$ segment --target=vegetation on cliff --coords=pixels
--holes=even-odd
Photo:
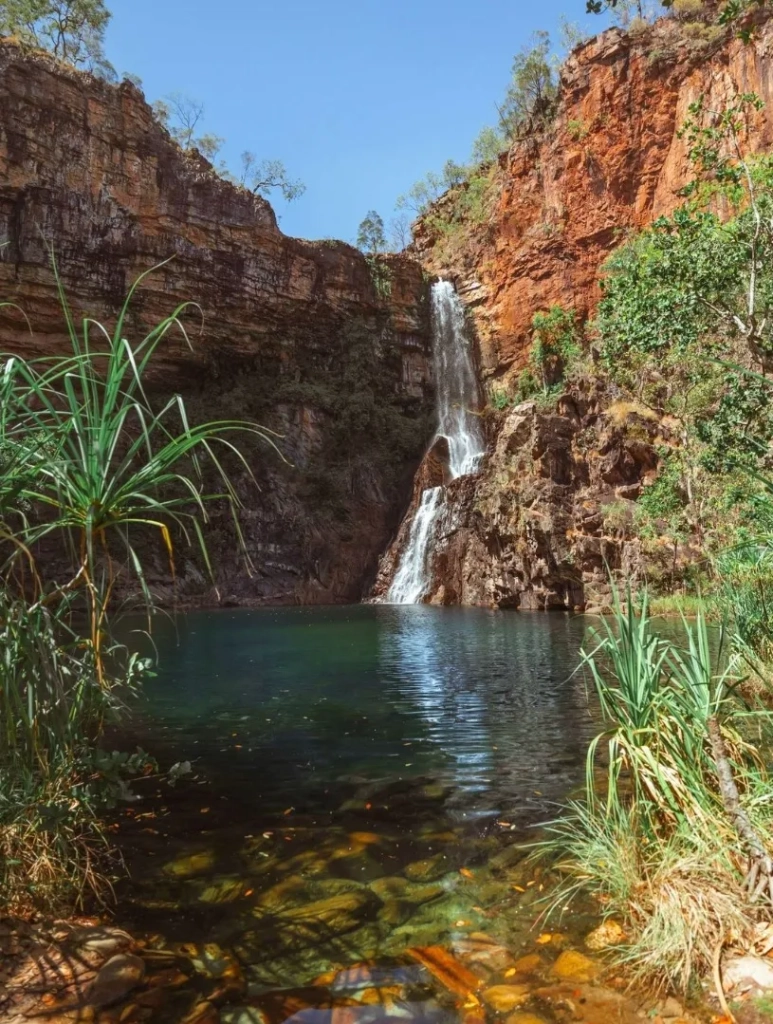
[[[134,344],[126,338],[130,302],[143,278],[137,280],[111,331],[88,317],[77,325],[61,292],[63,314],[71,344],[70,355],[27,360],[15,355],[3,356],[0,383],[0,636],[4,653],[0,666],[0,902],[12,907],[77,899],[101,890],[100,855],[108,849],[97,810],[123,786],[122,775],[146,767],[147,757],[101,754],[98,745],[102,727],[147,672],[149,664],[118,644],[113,629],[116,587],[130,579],[149,615],[155,606],[144,568],[149,536],[155,535],[173,566],[175,537],[196,545],[206,565],[209,561],[202,527],[213,500],[230,506],[238,530],[238,497],[218,453],[229,452],[249,470],[232,438],[247,431],[273,444],[263,428],[234,420],[197,424],[190,421],[183,400],[177,395],[155,409],[143,384],[155,351],[173,330],[185,333],[180,306]],[[221,485],[215,492],[204,486],[203,470],[208,463]]]

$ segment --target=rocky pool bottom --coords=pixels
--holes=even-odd
[[[372,1024],[404,1021],[419,1024],[550,1024],[688,1020],[677,1001],[635,998],[605,961],[603,947],[621,936],[579,908],[546,920],[551,879],[525,855],[524,845],[537,837],[530,824],[546,819],[582,776],[585,745],[595,728],[583,684],[572,673],[588,624],[580,618],[504,615],[446,610],[370,608],[192,615],[154,636],[164,673],[152,682],[122,741],[142,742],[165,766],[188,759],[191,769],[173,785],[154,777],[138,780],[133,799],[116,810],[112,827],[130,875],[116,886],[117,906],[110,920],[0,927],[4,989],[0,1019],[17,1024],[93,1021],[100,1024]]]

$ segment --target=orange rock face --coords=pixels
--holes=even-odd
[[[52,247],[75,318],[87,313],[110,326],[130,286],[141,273],[167,260],[140,288],[126,334],[137,342],[148,328],[186,302],[198,303],[183,315],[193,349],[174,331],[157,352],[151,383],[161,395],[182,392],[193,419],[247,418],[278,431],[285,464],[265,446],[247,444],[247,454],[261,489],[250,488],[237,470],[237,486],[245,503],[244,530],[257,573],[245,573],[226,516],[217,517],[210,535],[221,600],[237,602],[357,600],[409,497],[412,476],[429,436],[433,405],[425,286],[420,265],[404,257],[390,257],[376,277],[362,254],[342,242],[304,242],[283,236],[267,201],[220,179],[197,153],[186,157],[157,123],[139,91],[128,82],[116,87],[63,67],[43,56],[23,57],[13,44],[0,44],[0,243],[0,301],[16,303],[28,318],[9,306],[0,311],[0,349],[29,356],[66,350],[67,342],[50,261]],[[184,551],[178,568],[177,596],[185,600],[217,600]],[[161,550],[149,565],[158,593],[173,597]]]
[[[755,91],[767,105],[748,141],[750,150],[767,150],[773,140],[773,25],[762,18],[752,45],[726,34],[710,45],[698,45],[676,20],[664,20],[642,33],[628,34],[612,28],[573,53],[563,68],[559,111],[545,139],[520,142],[501,158],[503,188],[493,218],[477,231],[475,239],[444,264],[449,248],[436,245],[430,222],[418,225],[417,250],[431,270],[453,276],[477,323],[483,376],[497,376],[523,365],[529,347],[533,314],[555,305],[576,309],[583,318],[593,311],[599,297],[599,267],[629,229],[637,229],[672,211],[680,201],[678,193],[691,176],[685,141],[677,137],[691,103],[704,94],[707,110],[723,110],[738,92]]]
[[[481,378],[506,399],[531,353],[533,315],[556,305],[575,311],[582,322],[593,315],[601,293],[599,282],[604,261],[630,232],[643,228],[681,203],[680,191],[693,176],[685,141],[678,136],[691,104],[703,96],[708,112],[726,109],[740,92],[756,92],[767,106],[748,127],[744,147],[751,152],[769,149],[773,140],[773,22],[768,11],[760,11],[752,44],[720,31],[711,43],[698,43],[678,20],[668,18],[634,35],[613,28],[575,51],[564,67],[557,113],[544,137],[517,142],[497,167],[499,193],[490,215],[481,224],[454,224],[458,231],[437,233],[435,225],[459,198],[452,192],[441,198],[432,216],[417,224],[414,250],[431,272],[453,280],[474,324]],[[532,402],[484,412],[489,448],[478,474],[451,481],[433,528],[425,600],[432,603],[537,609],[598,607],[609,601],[608,571],[632,578],[666,566],[666,547],[644,549],[634,526],[636,500],[659,473],[659,447],[677,444],[668,427],[589,375],[551,404]],[[413,515],[425,488],[442,484],[442,452],[431,451],[417,473],[411,509],[394,542],[381,561],[374,594],[387,593],[408,538]],[[678,558],[689,561],[698,553],[683,545]]]

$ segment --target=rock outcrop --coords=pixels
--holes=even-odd
[[[0,299],[18,306],[0,309],[0,349],[30,356],[66,350],[67,340],[50,259],[53,252],[74,316],[88,314],[109,325],[137,276],[164,261],[143,283],[133,303],[127,332],[134,340],[184,302],[198,303],[183,314],[192,349],[180,332],[169,335],[153,365],[152,384],[160,396],[182,392],[193,418],[239,417],[256,421],[278,432],[283,461],[267,447],[245,441],[260,490],[234,465],[238,489],[245,502],[244,533],[256,570],[252,577],[245,572],[226,513],[216,516],[209,537],[219,585],[217,596],[183,554],[178,569],[177,596],[190,600],[249,602],[358,600],[409,496],[413,473],[431,432],[432,389],[425,282],[420,265],[406,257],[388,257],[375,268],[356,249],[339,242],[305,242],[283,236],[268,202],[221,179],[198,153],[184,154],[155,119],[141,93],[127,81],[116,87],[62,66],[42,55],[25,56],[11,43],[0,43],[0,242]],[[161,596],[173,597],[164,553],[158,550],[153,580]]]
[[[756,92],[766,104],[747,140],[750,151],[768,150],[773,142],[773,28],[769,12],[759,12],[753,42],[746,44],[729,29],[722,32],[705,25],[706,35],[696,37],[678,20],[669,18],[636,32],[609,29],[572,53],[562,69],[558,110],[544,137],[520,140],[500,160],[500,193],[491,216],[481,224],[470,226],[464,243],[454,247],[437,234],[436,225],[444,204],[455,201],[452,194],[441,200],[435,216],[419,222],[415,250],[431,273],[451,275],[475,322],[479,339],[481,371],[485,379],[498,378],[522,368],[529,351],[533,313],[558,304],[585,317],[592,315],[600,295],[599,281],[601,264],[631,229],[641,229],[680,204],[680,190],[692,177],[687,141],[678,136],[691,104],[703,96],[707,110],[724,110],[738,93]]]
[[[496,173],[499,192],[488,217],[444,231],[438,227],[457,207],[461,186],[440,199],[431,216],[417,223],[414,249],[429,272],[453,278],[476,329],[480,373],[491,394],[508,395],[530,356],[533,314],[557,306],[576,312],[579,323],[590,319],[599,300],[602,263],[627,234],[672,211],[681,202],[680,191],[691,177],[686,141],[678,136],[691,104],[704,95],[706,110],[724,110],[738,93],[754,91],[767,103],[745,139],[750,152],[769,149],[773,139],[773,26],[769,12],[759,12],[752,44],[706,21],[692,28],[670,18],[633,34],[611,29],[574,51],[563,68],[557,114],[544,136],[524,139],[501,157]],[[558,401],[487,410],[490,448],[480,473],[451,482],[432,542],[430,602],[524,608],[583,608],[609,598],[608,572],[668,575],[680,554],[635,534],[634,501],[658,472],[658,446],[674,444],[665,425],[598,388],[591,372],[583,385],[572,385]],[[375,595],[383,594],[389,586],[422,488],[439,483],[430,457],[417,473],[412,508],[380,566]]]

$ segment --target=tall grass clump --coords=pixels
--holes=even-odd
[[[637,979],[655,987],[685,991],[710,969],[716,950],[750,935],[761,904],[771,901],[769,850],[765,839],[773,819],[769,802],[759,797],[771,787],[760,749],[771,739],[771,716],[761,708],[751,709],[741,695],[742,674],[739,654],[726,649],[721,635],[714,645],[703,613],[682,622],[683,640],[657,632],[645,595],[637,612],[629,590],[624,601],[615,593],[612,614],[581,654],[601,706],[605,728],[588,747],[585,796],[550,825],[540,852],[553,856],[562,878],[555,907],[578,895],[594,897],[604,914],[623,921],[629,941],[616,952]]]
[[[234,441],[245,430],[273,444],[271,434],[258,425],[229,420],[192,425],[179,395],[154,404],[147,390],[147,374],[159,345],[175,329],[189,343],[182,317],[191,305],[181,305],[135,343],[126,338],[130,303],[145,274],[133,286],[111,330],[89,317],[76,324],[54,266],[71,351],[64,355],[26,360],[16,355],[0,356],[0,903],[12,907],[76,899],[100,888],[100,860],[107,846],[98,811],[121,786],[120,774],[137,766],[137,759],[100,757],[97,752],[101,728],[147,671],[147,663],[113,641],[113,622],[119,594],[133,590],[149,613],[154,605],[143,564],[155,535],[174,573],[176,543],[195,544],[210,571],[205,538],[207,506],[214,500],[229,505],[242,548],[238,522],[239,497],[222,459],[224,453],[251,479],[251,470]]]

